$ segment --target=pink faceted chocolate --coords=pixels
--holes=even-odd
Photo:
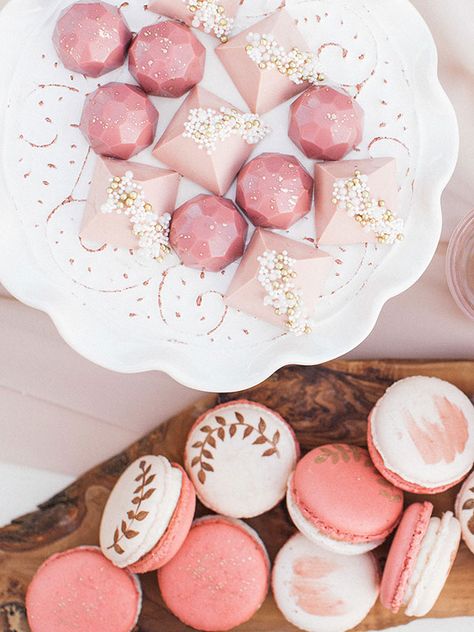
[[[99,88],[87,97],[82,116],[80,127],[91,147],[96,153],[104,156],[127,160],[153,143],[159,116],[158,112],[144,92],[136,86],[113,82]]]
[[[301,150],[309,158],[319,160],[340,160],[361,142],[363,134],[364,113],[361,107],[350,95],[325,86],[315,86],[305,91],[291,106],[289,137]]]
[[[235,206],[230,200],[217,196],[201,194],[188,201],[174,212],[170,231],[170,243],[175,251],[186,266],[216,272],[221,270],[243,255],[248,227],[244,219]]]
[[[99,77],[121,66],[124,62],[132,36],[129,27],[117,7],[105,2],[100,1],[91,3],[75,3],[64,10],[58,20],[53,36],[53,43],[62,62],[67,69],[93,77]]]
[[[255,226],[280,229],[287,229],[310,211],[312,200],[313,180],[296,157],[290,155],[275,153],[263,153],[246,164],[239,174],[237,182],[237,203],[248,216]]]
[[[142,29],[135,39],[130,49],[129,66],[130,72],[145,91],[151,95],[166,97],[180,97],[202,80],[205,65],[206,51],[204,47],[187,26],[176,22],[166,21]]]

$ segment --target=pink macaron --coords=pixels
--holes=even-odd
[[[278,554],[274,565],[272,577],[272,587],[277,606],[288,621],[300,629],[309,632],[340,632],[351,629],[360,623],[367,615],[378,597],[380,580],[377,562],[372,552],[351,556],[341,555],[319,547],[300,534],[295,534],[283,547]]]
[[[474,472],[472,472],[468,478],[467,478],[457,496],[455,507],[455,514],[461,525],[462,537],[466,545],[473,554],[474,552]]]
[[[404,605],[406,615],[420,617],[426,615],[435,604],[445,584],[458,550],[461,534],[460,524],[451,512],[444,513],[442,518],[432,517],[433,505],[428,502],[411,504],[405,512],[394,538],[387,560],[382,580],[380,598],[383,606],[395,613]]]
[[[26,597],[27,617],[31,632],[126,632],[134,631],[141,610],[142,596],[140,584],[136,577],[126,570],[119,569],[106,559],[98,547],[79,547],[52,556],[39,568],[29,586]]]
[[[370,413],[368,431],[368,446],[374,464],[387,480],[404,490],[414,493],[433,494],[443,492],[462,480],[472,468],[474,461],[474,406],[462,391],[453,385],[437,378],[418,376],[400,380],[389,388]]]
[[[287,504],[290,515],[297,528],[314,543],[340,554],[353,555],[364,553],[378,547],[398,524],[403,508],[403,493],[384,479],[372,465],[367,449],[345,444],[332,444],[319,447],[311,451],[300,460],[288,484]]]
[[[159,585],[164,602],[174,615],[186,625],[207,632],[217,632],[231,630],[249,620],[263,604],[269,588],[270,563],[264,545],[255,531],[241,521],[217,515],[201,518],[195,522],[184,544],[176,556],[158,572]]]
[[[193,487],[185,472],[179,465],[170,463],[165,457],[149,455],[139,458],[126,469],[111,492],[103,513],[100,530],[100,543],[104,555],[120,568],[126,568],[136,573],[144,573],[156,570],[168,562],[177,552],[187,536],[194,517],[196,499]]]
[[[300,454],[299,445],[289,424],[276,412],[256,402],[240,400],[218,406],[208,411],[197,420],[189,432],[185,452],[185,466],[199,498],[204,505],[217,513],[236,518],[251,518],[270,510],[284,498],[289,477],[295,467]]]

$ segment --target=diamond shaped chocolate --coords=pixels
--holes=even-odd
[[[323,79],[323,75],[316,70],[316,58],[308,51],[309,47],[297,27],[294,19],[284,10],[278,10],[269,17],[254,24],[249,28],[218,47],[215,51],[252,112],[265,113],[304,90],[309,84]]]
[[[143,89],[148,93],[156,96],[169,97],[180,97],[201,81],[204,71],[206,55],[206,50],[188,27],[182,24],[171,21],[165,21],[154,25],[145,27],[138,33],[130,49],[129,62],[129,68],[131,73]]]
[[[138,163],[98,157],[80,231],[81,239],[100,244],[107,244],[113,247],[136,249],[140,248],[140,239],[131,220],[132,215],[126,211],[133,210],[133,205],[127,206],[127,200],[134,197],[129,195],[117,195],[117,203],[110,205],[111,193],[119,190],[119,181],[127,174],[129,179],[135,186],[136,199],[140,196],[156,217],[155,225],[162,216],[172,213],[175,207],[180,178],[176,172]]]
[[[225,297],[226,304],[262,320],[283,328],[296,334],[310,333],[314,323],[315,313],[315,302],[321,292],[332,265],[332,259],[329,254],[305,244],[259,228],[255,232]]]
[[[376,243],[391,244],[403,238],[403,222],[398,215],[399,209],[399,201],[396,162],[393,158],[378,158],[372,159],[328,162],[315,164],[315,216],[317,240],[318,244],[339,244]]]
[[[197,85],[190,93],[172,120],[155,147],[153,154],[158,160],[217,195],[223,195],[227,192],[239,170],[251,153],[253,148],[269,131],[257,115],[244,113],[215,95]]]

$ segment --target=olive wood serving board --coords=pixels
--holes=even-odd
[[[471,397],[474,393],[474,362],[337,361],[318,367],[285,367],[259,386],[242,393],[210,395],[168,421],[120,454],[85,474],[79,480],[31,513],[0,530],[0,632],[24,632],[28,630],[23,604],[26,588],[38,566],[51,554],[77,545],[97,544],[101,513],[110,489],[126,466],[142,454],[163,454],[175,461],[181,462],[187,431],[199,414],[218,403],[243,397],[260,402],[278,411],[292,424],[304,452],[326,442],[340,441],[366,446],[366,418],[372,406],[392,382],[403,377],[420,374],[436,376],[451,381]],[[430,616],[435,617],[450,617],[474,614],[474,556],[462,545],[446,587]],[[173,617],[162,603],[157,587],[156,577],[154,573],[142,577],[144,604],[137,632],[183,632],[190,629]],[[273,559],[278,550],[294,531],[283,502],[276,509],[249,522],[263,538]],[[282,618],[270,595],[253,620],[237,629],[243,632],[289,632],[296,629]],[[408,622],[404,615],[395,616],[377,605],[357,630],[377,630]],[[458,487],[431,499],[436,506],[436,511],[452,509]],[[206,511],[199,506],[198,512],[202,515]],[[379,553],[382,559],[386,551],[382,549]]]

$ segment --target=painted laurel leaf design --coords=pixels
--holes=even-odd
[[[199,431],[206,435],[204,439],[191,444],[193,449],[199,450],[198,454],[191,459],[191,468],[199,467],[197,475],[199,482],[204,485],[206,481],[207,473],[211,473],[215,471],[209,461],[214,459],[211,449],[217,449],[217,440],[225,441],[227,431],[229,438],[233,438],[237,435],[239,428],[243,428],[242,435],[242,440],[245,440],[253,434],[257,435],[251,445],[268,445],[261,455],[263,457],[270,457],[275,455],[280,459],[280,453],[278,447],[281,436],[280,432],[276,431],[270,439],[266,434],[267,424],[261,416],[256,427],[247,421],[242,413],[235,411],[234,415],[235,420],[228,421],[223,417],[218,415],[214,417],[216,424],[215,428],[207,424],[198,429]]]
[[[367,458],[363,450],[357,446],[347,445],[340,445],[336,444],[332,446],[324,446],[319,449],[320,453],[315,458],[315,462],[319,464],[327,462],[329,459],[334,465],[342,461],[348,463],[351,459],[357,462],[361,461],[362,458]]]
[[[127,518],[129,522],[122,519],[120,527],[117,527],[114,532],[113,542],[108,548],[108,550],[113,549],[118,555],[122,555],[126,552],[120,544],[123,539],[130,540],[135,538],[141,533],[133,528],[136,522],[141,522],[147,518],[150,512],[141,509],[142,504],[152,496],[156,490],[156,487],[150,487],[157,476],[154,474],[150,475],[152,466],[146,464],[146,461],[141,461],[139,465],[140,473],[135,479],[138,484],[133,493],[137,494],[132,498],[131,502],[134,507],[127,511]]]

